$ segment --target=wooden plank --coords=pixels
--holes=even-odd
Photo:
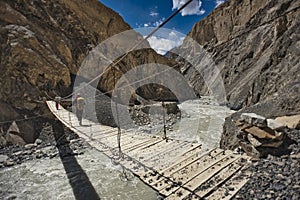
[[[197,197],[198,198],[202,198],[210,192],[215,189],[220,185],[226,181],[235,173],[241,169],[243,167],[238,163],[240,162],[235,161],[224,168],[217,174],[203,184],[199,185],[197,189],[194,191]]]
[[[158,172],[156,173],[150,172],[144,175],[143,177],[143,181],[145,181],[147,183],[152,185],[160,181],[163,176],[168,176],[179,169],[180,169],[186,165],[182,164],[185,162],[190,163],[188,162],[192,162],[200,157],[200,153],[202,150],[201,145],[199,145],[191,144],[189,148],[184,152],[180,154],[176,157],[176,161],[174,163],[165,165],[163,164],[158,165],[156,168],[157,171],[159,171],[159,174]]]
[[[170,148],[156,155],[146,159],[141,159],[140,161],[157,171],[161,174],[160,170],[175,163],[179,154],[181,154],[187,149],[189,145],[185,143],[182,144],[182,145],[176,148]]]
[[[158,170],[163,174],[166,169],[172,166],[177,163],[178,163],[178,161],[182,160],[182,159],[187,157],[193,153],[195,153],[192,151],[198,148],[196,147],[200,147],[201,150],[201,145],[197,144],[190,144],[189,146],[184,149],[180,149],[183,151],[179,152],[176,152],[176,156],[172,157],[172,161],[171,158],[166,158],[166,161],[163,163],[158,164],[156,168]]]
[[[128,151],[128,155],[132,156],[139,155],[147,154],[148,151],[149,153],[148,149],[151,148],[156,147],[156,145],[164,145],[164,140],[162,139],[158,139],[160,140],[156,140],[149,144],[141,147],[139,148],[137,148],[129,152]]]
[[[235,174],[232,179],[231,179],[227,182],[221,187],[205,199],[212,200],[218,200],[220,199],[225,200],[229,200],[246,184],[250,178],[249,179],[250,173],[242,174],[242,175],[238,173],[239,174]]]
[[[88,126],[79,126],[76,115],[64,109],[56,110],[54,102],[46,101],[50,110],[64,125],[86,140],[93,147],[100,151],[132,172],[147,184],[169,199],[181,199],[187,197],[191,199],[204,198],[218,199],[222,197],[229,199],[233,195],[246,183],[245,178],[241,179],[239,175],[234,175],[241,167],[236,161],[241,156],[232,154],[232,151],[224,151],[217,148],[207,152],[203,152],[200,144],[196,144],[170,139],[168,142],[157,136],[153,137],[141,132],[134,130],[121,130],[121,141],[122,157],[116,157],[117,150],[117,129],[95,123],[84,118],[82,122]]]
[[[170,176],[180,170],[194,162],[198,160],[202,157],[202,160],[204,156],[209,156],[221,153],[224,151],[220,149],[214,149],[205,153],[200,154],[200,153],[202,149],[196,147],[200,147],[202,145],[199,145],[195,147],[193,146],[190,147],[190,149],[186,149],[187,151],[183,153],[183,154],[176,158],[175,162],[172,163],[172,165],[166,165],[160,172],[158,169],[158,173],[151,174],[151,173],[146,174],[144,178],[147,183],[153,186],[157,187],[160,181],[161,182],[168,181],[170,180]]]
[[[169,196],[167,194],[168,198],[166,199],[173,199],[176,197],[184,198],[190,194],[190,191],[192,191],[196,190],[198,186],[204,183],[217,173],[222,169],[239,158],[241,156],[232,154],[233,155],[228,155],[228,156],[220,160],[216,163],[205,170],[189,181],[185,183],[181,186],[177,186],[177,190],[173,194]],[[167,193],[170,194],[170,192]],[[181,187],[183,186],[184,188]]]
[[[232,155],[230,150],[223,153],[220,153],[212,157],[206,157],[202,159],[201,158],[195,162],[187,166],[173,174],[170,177],[173,182],[169,182],[169,184],[166,184],[166,183],[158,185],[158,190],[167,196],[176,191],[179,187],[180,186],[174,186],[174,182],[178,184],[179,185],[185,185],[190,181],[201,174],[214,165],[215,165],[225,159]]]
[[[138,148],[140,149],[145,147],[146,146],[147,146],[152,143],[159,141],[157,140],[162,140],[158,137],[153,137],[155,138],[144,138],[144,140],[137,140],[129,144],[122,145],[123,152],[126,153],[127,153],[134,150]]]
[[[141,161],[146,163],[146,162],[154,159],[158,156],[161,156],[170,153],[170,151],[175,151],[180,148],[185,147],[189,144],[183,141],[172,140],[172,141],[167,142],[166,141],[165,146],[160,145],[157,147],[153,146],[147,149],[149,149],[149,150],[145,156],[141,159]]]

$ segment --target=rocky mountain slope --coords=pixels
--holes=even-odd
[[[18,0],[14,1],[6,0],[0,0],[0,44],[1,48],[0,55],[0,121],[6,121],[41,115],[46,118],[50,117],[43,101],[47,97],[64,96],[71,93],[75,76],[82,62],[91,50],[103,41],[112,36],[131,28],[123,20],[119,15],[96,0],[92,0],[88,1],[82,0],[71,1],[67,0],[57,0],[51,1],[41,0]],[[166,64],[170,63],[167,59],[156,54],[154,50],[149,49],[146,53],[142,53],[135,54],[124,59],[123,64],[128,64],[129,68],[137,64],[156,62]],[[26,120],[22,122],[16,122],[18,126],[23,122],[31,129],[20,129],[20,135],[29,135],[25,140],[32,143],[37,135],[31,130],[38,129],[40,124],[33,120]],[[99,83],[100,89],[105,92],[111,89],[114,81],[104,76],[105,83]],[[2,123],[0,126],[3,127],[2,135],[3,137],[11,123]],[[139,34],[135,33],[134,38],[142,38]],[[143,48],[149,48],[149,44],[145,43]],[[116,73],[120,75],[120,71]]]
[[[281,115],[287,115],[300,113],[300,49],[299,36],[300,24],[299,20],[300,14],[299,8],[300,2],[296,0],[229,0],[217,8],[207,17],[203,20],[195,24],[189,35],[209,52],[218,68],[220,69],[225,88],[228,105],[233,109],[257,113],[270,118]],[[228,148],[233,148],[237,145],[236,136],[236,129],[231,120],[236,120],[240,114],[240,111],[226,120],[223,137],[221,143],[221,147]],[[193,71],[191,67],[191,70],[185,70],[196,88],[200,90],[200,94],[207,94],[207,89],[203,80],[197,76],[192,75]]]

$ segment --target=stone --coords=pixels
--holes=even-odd
[[[257,149],[256,150],[254,146],[246,142],[244,142],[240,141],[239,144],[241,147],[245,152],[248,156],[255,158],[260,158],[260,153]]]
[[[260,146],[265,147],[270,147],[277,148],[282,145],[283,141],[274,141],[270,142],[264,143]]]
[[[260,142],[251,135],[253,134],[247,134],[247,138],[248,140],[254,147],[258,147],[262,145],[262,143]]]
[[[285,131],[286,127],[285,125],[279,122],[274,119],[267,119],[267,126],[272,129],[278,131]]]
[[[5,155],[0,155],[0,163],[2,163],[6,162],[6,161],[9,157]]]
[[[12,162],[14,161],[8,160],[4,163],[5,165],[5,166],[9,167],[14,165],[16,163]]]
[[[253,125],[259,127],[267,127],[267,121],[265,117],[258,115],[254,113],[242,113],[240,119],[251,125]]]
[[[13,155],[18,157],[22,155],[23,153],[23,151],[18,151],[14,153],[13,154]]]
[[[266,139],[274,139],[276,138],[275,133],[273,130],[269,129],[264,130],[258,127],[254,126],[253,126],[249,128],[246,128],[244,131],[257,137],[263,139],[263,138]],[[272,134],[269,133],[271,132]]]
[[[38,138],[38,139],[35,140],[35,144],[39,145],[42,144],[43,141],[42,140]]]
[[[292,129],[300,129],[300,115],[293,115],[291,116],[284,116],[275,118],[275,121],[278,123],[280,123]]]
[[[180,112],[180,110],[176,102],[166,102],[165,105],[166,111],[167,109],[167,114],[176,114]]]
[[[31,149],[38,146],[36,145],[38,144],[26,144],[25,147],[25,149]]]

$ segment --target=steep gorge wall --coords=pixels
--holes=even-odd
[[[207,17],[195,25],[189,34],[190,37],[194,39],[206,49],[211,55],[217,67],[220,69],[225,88],[228,105],[233,108],[240,111],[227,119],[224,128],[224,133],[221,142],[221,147],[226,148],[233,148],[237,145],[236,136],[236,129],[233,122],[239,115],[242,111],[253,112],[270,117],[300,113],[300,49],[299,36],[300,24],[299,20],[300,14],[299,8],[300,2],[296,0],[237,0],[239,1],[229,0],[217,8]],[[201,94],[207,94],[208,92],[201,77],[199,80],[192,80],[194,83],[194,87],[199,89]]]

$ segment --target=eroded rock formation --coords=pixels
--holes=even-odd
[[[225,88],[228,105],[235,110],[243,109],[243,112],[253,112],[269,118],[279,116],[296,114],[300,112],[300,85],[299,32],[300,2],[295,0],[287,0],[283,1],[277,0],[229,0],[217,8],[204,19],[195,25],[188,35],[195,40],[207,50],[210,54],[221,74]],[[227,119],[224,128],[224,132],[221,143],[221,147],[232,149],[238,145],[236,140],[237,130],[233,122],[236,121],[241,113],[236,113]],[[208,94],[208,91],[203,80],[200,76],[193,75],[194,71],[190,68],[184,70],[187,77],[190,78],[195,88],[202,94]]]

